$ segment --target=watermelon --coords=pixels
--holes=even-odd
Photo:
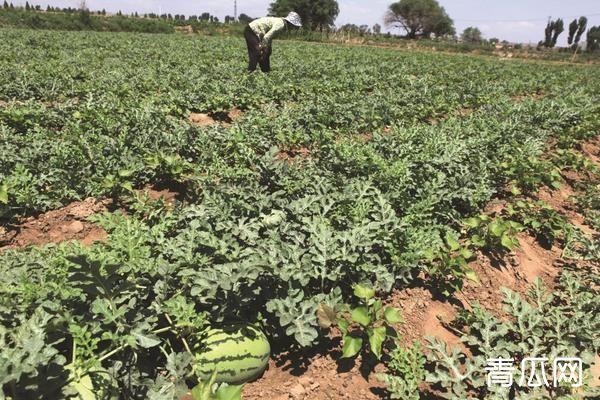
[[[201,380],[209,380],[213,372],[217,370],[216,382],[224,382],[230,384],[241,384],[258,378],[266,368],[270,355],[270,344],[262,331],[250,325],[236,325],[219,328],[214,328],[209,330],[201,352],[196,357],[198,364],[198,374]]]

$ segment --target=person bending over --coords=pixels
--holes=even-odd
[[[270,58],[272,51],[272,40],[275,34],[286,29],[293,27],[301,27],[301,17],[295,12],[290,12],[285,18],[277,17],[265,17],[259,18],[253,21],[245,28],[244,33],[248,49],[249,59],[248,71],[255,71],[259,63],[263,72],[270,72]]]

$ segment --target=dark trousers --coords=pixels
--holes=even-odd
[[[252,30],[249,26],[246,26],[244,33],[248,49],[249,61],[248,71],[255,71],[258,63],[263,72],[270,72],[270,58],[272,50],[270,46],[261,52],[260,47],[260,40],[256,34]]]

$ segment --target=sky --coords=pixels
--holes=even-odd
[[[543,33],[548,17],[564,19],[566,31],[560,36],[559,45],[566,45],[568,25],[574,18],[584,15],[588,17],[588,26],[600,25],[600,0],[471,0],[438,0],[454,21],[457,33],[469,26],[477,26],[487,39],[494,37],[512,42],[536,43],[543,38]],[[223,20],[224,15],[233,15],[233,0],[199,0],[195,1],[177,0],[86,0],[87,6],[93,10],[105,9],[109,12],[122,11],[126,13],[146,13],[155,12],[191,15],[198,15],[204,12],[209,12]],[[389,5],[394,0],[338,0],[340,13],[336,21],[338,26],[348,23],[372,25],[376,23],[383,25],[383,17]],[[238,0],[238,14],[245,13],[253,17],[265,16],[272,0]],[[67,7],[77,7],[82,0],[32,0],[33,4]],[[26,1],[12,0],[13,4],[24,4]]]

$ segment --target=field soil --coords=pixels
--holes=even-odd
[[[30,217],[15,225],[0,227],[0,251],[7,248],[19,248],[33,245],[38,246],[66,241],[77,240],[87,247],[96,241],[107,239],[107,234],[102,228],[86,220],[91,216],[106,211],[110,201],[99,201],[93,198],[89,198],[82,201],[74,202],[65,207],[42,214],[37,217]]]

